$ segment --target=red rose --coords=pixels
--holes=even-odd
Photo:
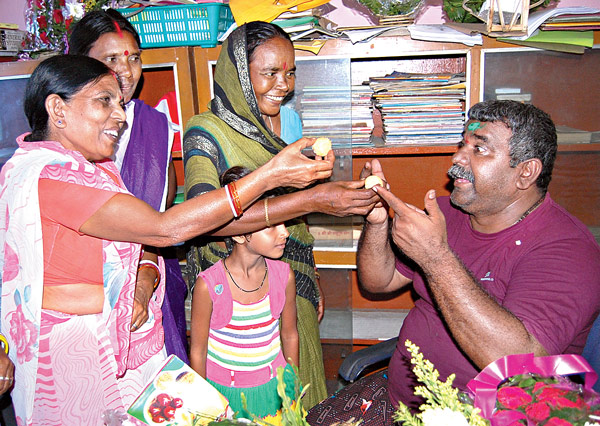
[[[57,24],[61,24],[64,20],[63,14],[61,9],[54,9],[53,14],[53,18],[55,23]]]
[[[70,17],[65,20],[65,26],[67,31],[69,31],[70,27],[70,25],[71,25],[73,21],[73,17]]]
[[[37,22],[41,30],[42,29],[46,29],[47,27],[47,22],[45,14],[37,17]]]
[[[41,32],[39,35],[40,38],[44,44],[48,44],[49,42],[49,40],[47,36],[46,32]]]
[[[542,382],[536,382],[533,389],[533,392],[536,393],[541,389],[546,387],[548,386],[546,383]]]
[[[533,401],[531,395],[527,394],[523,389],[516,387],[504,387],[499,390],[497,396],[498,401],[505,407],[509,409],[515,409],[520,407]]]
[[[59,6],[64,7],[65,5],[65,0],[59,0]]]
[[[44,0],[36,0],[36,5],[37,9],[43,9],[45,8],[45,4]]]
[[[554,401],[556,407],[559,408],[569,407],[570,408],[581,408],[585,406],[585,403],[579,396],[575,402],[568,399],[564,397],[557,397]]]
[[[550,413],[550,408],[546,403],[542,402],[536,402],[526,407],[525,410],[526,415],[532,420],[536,422],[539,422],[549,417]]]
[[[569,421],[555,417],[551,417],[545,424],[545,426],[574,426]]]
[[[556,406],[556,399],[568,393],[568,391],[564,389],[557,388],[548,386],[543,388],[541,392],[537,396],[537,400],[541,402],[548,402],[552,406]]]

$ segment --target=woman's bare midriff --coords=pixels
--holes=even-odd
[[[69,314],[78,315],[94,314],[102,312],[104,300],[104,290],[102,285],[80,284],[67,284],[69,285],[49,286],[45,286],[43,294],[42,308],[49,309]]]

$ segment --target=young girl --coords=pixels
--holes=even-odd
[[[287,263],[273,259],[281,258],[289,233],[282,223],[252,233],[233,237],[233,248],[230,255],[199,274],[193,291],[192,308],[190,365],[213,385],[229,400],[231,408],[237,412],[237,417],[251,418],[250,414],[263,418],[277,415],[283,403],[277,392],[277,367],[285,367],[286,393],[294,400],[294,373],[288,362],[298,366],[299,353],[296,320],[296,290],[294,274]],[[222,187],[242,177],[250,170],[240,167],[234,167],[225,172],[221,178]],[[247,411],[243,408],[241,396],[243,392],[247,402]],[[268,199],[265,198],[265,212],[268,212]],[[268,216],[264,216],[268,226]]]

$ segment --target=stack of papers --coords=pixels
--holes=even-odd
[[[370,79],[370,85],[374,92],[375,107],[381,111],[386,145],[401,144],[454,144],[460,142],[464,124],[464,118],[466,91],[465,74],[412,74],[395,72],[385,77],[374,77]]]

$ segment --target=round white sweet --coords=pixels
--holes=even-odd
[[[366,178],[364,183],[366,189],[369,189],[376,185],[380,185],[380,186],[384,187],[384,183],[382,179],[377,176],[373,175],[371,175]]]
[[[332,147],[331,141],[329,138],[323,137],[319,137],[312,146],[312,149],[315,154],[315,155],[325,157]]]

